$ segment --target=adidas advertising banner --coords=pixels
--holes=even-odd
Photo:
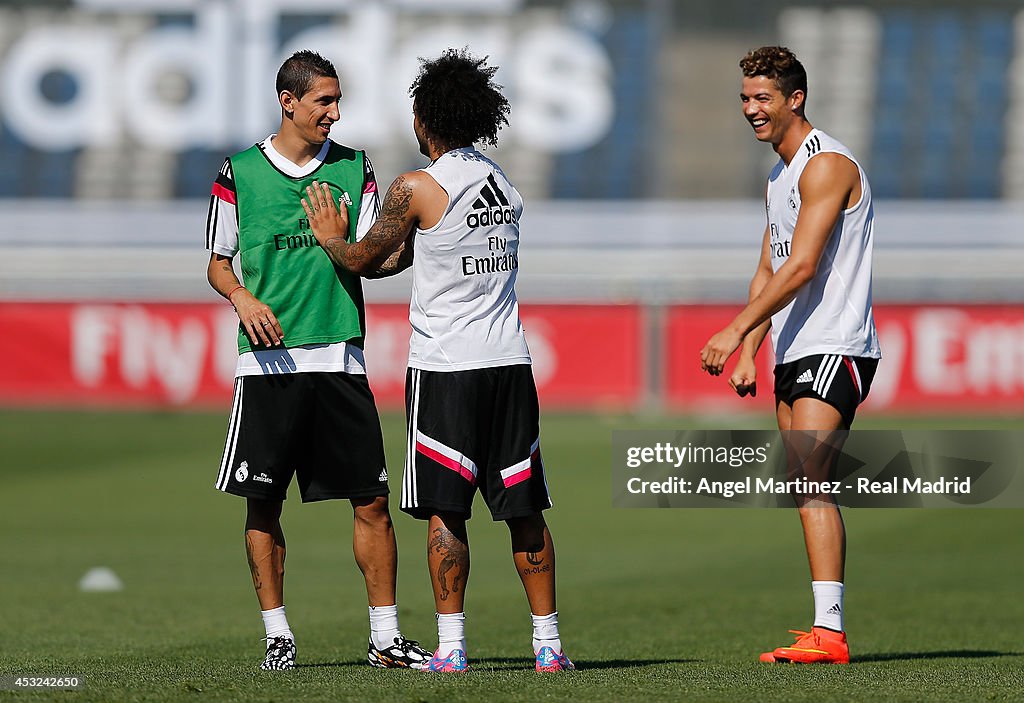
[[[764,430],[613,431],[612,504],[619,508],[793,507],[797,505],[816,507],[840,506],[869,508],[962,507],[1024,508],[1024,433],[993,430],[876,430],[824,432],[783,432]]]

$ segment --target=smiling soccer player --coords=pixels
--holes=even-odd
[[[770,328],[776,357],[775,386],[777,423],[786,436],[791,475],[826,481],[859,405],[866,396],[881,355],[872,312],[871,271],[874,217],[870,189],[865,172],[846,146],[810,124],[806,116],[807,80],[805,69],[790,50],[771,45],[751,52],[741,60],[743,114],[758,140],[770,144],[781,158],[767,179],[766,218],[760,261],[749,288],[749,303],[731,323],[708,341],[701,353],[701,368],[714,376],[723,373],[726,360],[739,348],[739,358],[728,382],[740,396],[756,393],[755,356]],[[846,538],[842,517],[831,493],[820,491],[813,494],[795,492],[810,566],[815,615],[810,633],[797,632],[798,642],[760,655],[764,662],[849,663],[849,651],[843,623],[843,605]]]

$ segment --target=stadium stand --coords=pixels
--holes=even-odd
[[[585,151],[561,156],[555,162],[551,194],[554,198],[636,198],[650,192],[654,171],[650,166],[654,150],[659,146],[650,139],[654,103],[659,75],[657,27],[643,7],[624,9],[602,39],[613,58],[613,79],[615,102],[615,118],[608,135],[600,143]]]
[[[1013,53],[1011,15],[989,11],[952,11],[932,12],[897,10],[884,12],[880,58],[878,64],[878,95],[871,164],[872,184],[878,198],[956,198],[993,199],[1001,196],[1001,168],[1005,117],[1009,100],[1007,74]]]

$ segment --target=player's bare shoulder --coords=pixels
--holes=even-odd
[[[437,191],[444,192],[444,190],[432,176],[424,170],[420,169],[403,173],[396,179],[396,183],[401,181],[419,197],[428,196]]]
[[[437,224],[443,216],[449,203],[449,196],[445,189],[428,173],[422,169],[404,173],[396,179],[395,184],[402,182],[402,190],[409,195],[409,211],[417,219],[420,229],[429,229]]]
[[[821,198],[831,199],[843,196],[844,208],[848,208],[859,201],[861,193],[861,181],[859,167],[852,159],[838,152],[825,152],[815,156],[808,161],[799,179],[799,190],[804,201]]]

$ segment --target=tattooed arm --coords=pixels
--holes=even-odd
[[[398,273],[398,264],[407,262],[411,265],[411,245],[406,260],[399,254],[392,264],[388,259],[406,243],[419,221],[417,194],[421,179],[427,177],[417,171],[400,175],[390,187],[384,199],[381,211],[375,223],[359,242],[347,242],[348,216],[346,208],[337,206],[337,202],[328,185],[314,182],[301,202],[308,217],[312,231],[329,257],[337,265],[359,275],[372,275],[379,272],[390,263]]]
[[[405,241],[387,259],[376,271],[364,275],[364,277],[372,279],[388,277],[398,274],[412,266],[414,258],[414,249],[415,231],[413,231]]]

